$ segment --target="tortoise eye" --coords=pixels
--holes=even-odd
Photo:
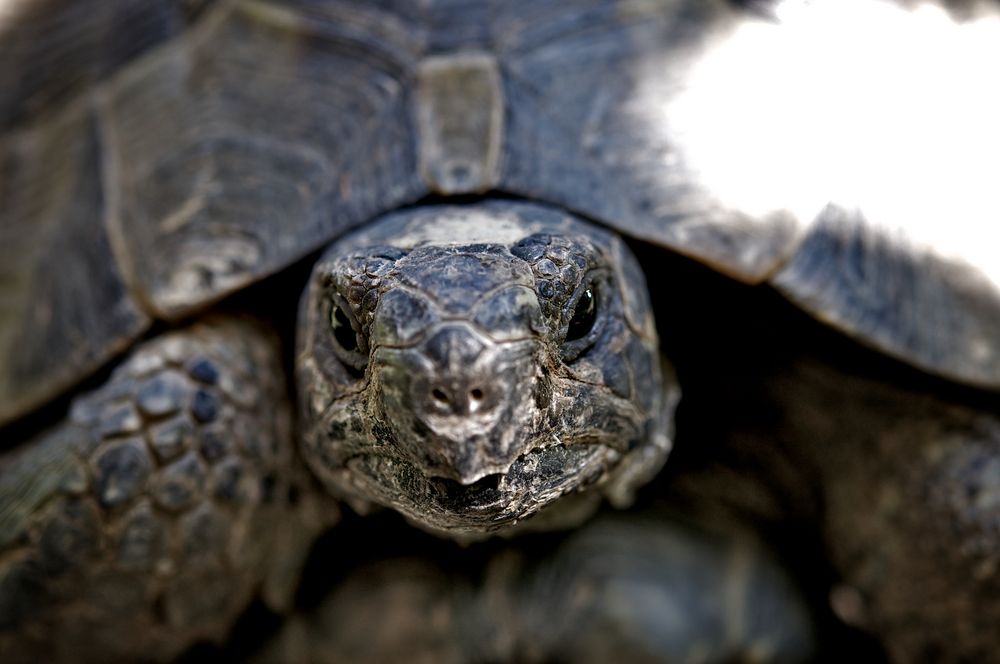
[[[579,340],[587,336],[594,326],[597,316],[597,297],[594,287],[588,287],[581,294],[575,306],[573,314],[568,326],[566,337],[567,342]]]
[[[340,304],[334,303],[331,310],[330,321],[332,331],[335,339],[342,349],[350,353],[358,352],[360,349],[357,333],[352,325],[349,317],[344,311]]]

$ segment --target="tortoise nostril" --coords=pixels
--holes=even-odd
[[[460,383],[456,385],[439,384],[435,385],[428,385],[422,389],[424,402],[429,412],[437,414],[450,414],[460,416],[466,416],[484,413],[492,407],[492,395],[489,389],[483,386],[469,387]]]

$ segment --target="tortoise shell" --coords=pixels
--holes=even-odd
[[[696,95],[704,62],[717,47],[750,26],[780,34],[784,27],[733,3],[660,0],[537,2],[294,0],[104,3],[52,0],[11,6],[0,28],[0,423],[20,416],[78,382],[136,339],[156,320],[176,321],[278,270],[381,213],[430,196],[497,192],[558,205],[626,234],[683,253],[747,283],[771,283],[806,311],[888,354],[955,381],[1000,388],[1000,289],[981,258],[917,243],[868,211],[831,203],[803,216],[778,202],[762,212],[733,205],[703,173],[703,144],[689,141],[684,118],[710,116],[721,127],[741,126],[742,104],[778,102],[747,99],[742,86],[709,114],[708,97]],[[969,247],[984,241],[987,227],[967,229]],[[751,71],[754,84],[777,74]],[[732,155],[753,164],[754,153]]]

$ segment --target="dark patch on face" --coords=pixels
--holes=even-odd
[[[424,422],[418,418],[413,418],[412,423],[412,431],[419,439],[427,439],[431,434],[431,432]],[[427,458],[430,458],[428,454]]]
[[[550,455],[541,455],[537,468],[541,475],[554,476],[563,471],[564,466],[561,459]]]
[[[393,441],[394,439],[391,428],[383,420],[374,420],[372,428],[372,434],[376,442],[380,444],[389,443]]]
[[[418,494],[423,488],[423,478],[417,469],[407,465],[401,470],[400,484],[400,488],[406,493],[410,495]]]
[[[530,458],[533,463],[520,463],[513,466],[507,477],[508,484],[514,485],[521,484],[536,484],[539,488],[548,489],[567,480],[566,471],[575,465],[575,458],[583,448],[579,446],[571,446],[575,449],[562,445],[556,445],[545,448],[531,451],[526,455],[526,459]],[[530,472],[526,469],[530,467]]]
[[[345,424],[340,420],[334,420],[328,424],[327,434],[332,441],[339,441],[345,439],[346,430]]]
[[[535,403],[540,412],[544,412],[548,410],[552,400],[552,384],[550,380],[546,379],[536,381],[536,388],[534,394]]]

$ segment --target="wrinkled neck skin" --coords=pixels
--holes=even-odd
[[[303,422],[303,454],[312,470],[331,493],[358,506],[372,503],[393,508],[424,529],[467,540],[507,530],[540,510],[545,528],[566,525],[603,495],[624,506],[635,488],[660,469],[670,447],[669,430],[677,393],[662,371],[645,282],[635,259],[616,235],[560,211],[525,203],[492,201],[472,205],[417,208],[389,215],[331,246],[315,267],[300,308],[297,375]]]

